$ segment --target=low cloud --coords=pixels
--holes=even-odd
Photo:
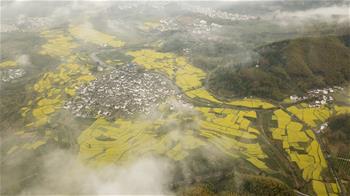
[[[327,22],[338,22],[336,23],[350,22],[350,14],[349,7],[348,5],[344,5],[340,6],[333,5],[333,6],[326,7],[322,7],[300,11],[283,11],[279,10],[273,13],[269,16],[269,18],[278,23],[285,26],[290,25],[299,25],[310,21]]]
[[[28,55],[24,54],[23,55],[19,55],[16,59],[16,63],[21,66],[26,66],[31,64],[30,57]]]
[[[106,194],[168,194],[170,193],[167,186],[170,182],[171,172],[171,164],[164,159],[151,157],[141,158],[124,166],[110,166],[99,169],[87,167],[74,155],[65,151],[60,150],[52,152],[43,158],[45,160],[42,166],[42,174],[39,181],[41,183],[37,183],[31,188],[23,191],[21,195],[54,194],[91,194],[95,195]]]

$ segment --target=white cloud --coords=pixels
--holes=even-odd
[[[124,166],[116,166],[114,165],[98,169],[88,167],[79,161],[76,156],[65,151],[54,151],[44,158],[44,163],[42,166],[41,183],[37,183],[34,187],[27,189],[22,192],[23,195],[62,194],[91,194],[95,195],[108,194],[162,194],[168,194],[170,193],[167,186],[170,182],[172,168],[170,163],[163,159],[151,157],[141,158]]]
[[[283,25],[296,24],[301,24],[311,20],[316,20],[320,22],[350,22],[350,9],[348,5],[338,6],[333,5],[333,6],[310,9],[302,11],[287,12],[278,10],[271,15],[269,16],[275,21]]]

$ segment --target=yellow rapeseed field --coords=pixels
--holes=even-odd
[[[222,102],[218,100],[210,94],[207,90],[203,88],[199,88],[199,89],[188,91],[185,92],[186,95],[191,98],[198,98],[211,101],[211,102],[218,103],[218,104],[222,103]]]
[[[268,109],[275,108],[275,106],[273,104],[263,101],[259,99],[253,99],[248,98],[244,99],[236,100],[228,102],[227,103],[227,104],[236,106],[240,106],[252,108],[257,108]]]
[[[260,146],[257,142],[244,142],[239,138],[255,141],[260,133],[254,128],[250,126],[250,122],[244,117],[257,117],[254,111],[236,111],[229,109],[223,110],[219,108],[196,108],[201,115],[197,122],[198,124],[198,129],[177,130],[176,129],[165,132],[160,136],[156,134],[160,125],[179,120],[176,114],[169,115],[166,119],[158,119],[153,121],[143,120],[127,120],[119,119],[114,122],[110,122],[101,118],[97,119],[93,124],[80,135],[78,142],[80,145],[80,150],[79,157],[91,166],[101,166],[113,162],[119,162],[128,161],[140,156],[152,153],[161,154],[169,157],[175,160],[182,160],[188,156],[190,150],[210,145],[214,146],[220,151],[234,158],[243,158],[260,169],[269,169],[263,161],[267,156],[262,150]],[[242,117],[241,124],[236,120]]]
[[[94,44],[102,46],[106,45],[117,48],[124,46],[125,44],[124,42],[120,40],[113,36],[100,32],[96,30],[89,24],[80,24],[82,25],[78,25],[74,26],[72,24],[69,28],[69,32],[76,38]]]
[[[30,122],[26,124],[25,129],[38,130],[42,130],[46,129],[45,126],[49,121],[52,114],[61,109],[65,97],[75,95],[75,88],[81,84],[95,79],[95,77],[90,73],[88,65],[81,65],[74,62],[77,58],[73,54],[67,57],[67,63],[60,64],[55,70],[44,73],[42,77],[34,84],[33,89],[36,93],[36,98],[29,101],[27,105],[21,109],[21,115]],[[40,146],[45,144],[48,137],[51,137],[49,130],[45,130],[46,135],[38,135],[33,143],[26,143],[21,147],[28,150],[37,148]],[[48,55],[61,55],[57,53],[52,53],[52,50]],[[54,35],[48,34],[54,37],[51,39],[56,39]],[[70,55],[66,50],[67,53],[62,55]],[[22,133],[27,135],[27,131]],[[60,45],[55,46],[60,48]],[[56,44],[60,44],[58,41]]]
[[[312,185],[313,189],[316,194],[321,196],[325,195],[334,196],[339,195],[339,186],[335,183],[326,183],[322,181],[314,180],[312,180]]]
[[[140,29],[145,30],[147,31],[152,30],[160,26],[161,24],[157,21],[147,21],[149,22],[144,22],[142,26],[141,25]]]
[[[323,170],[327,168],[327,164],[318,142],[317,142],[315,134],[309,129],[305,129],[302,124],[293,121],[289,115],[281,109],[274,111],[273,120],[277,120],[278,127],[271,129],[273,139],[279,140],[283,143],[283,148],[290,158],[291,161],[295,162],[297,166],[301,169],[303,178],[307,181],[311,180],[313,189],[317,195],[323,195],[328,193],[332,193],[336,194],[338,191],[338,186],[335,184],[332,185],[336,191],[326,189],[326,184],[323,180],[321,173]],[[304,111],[294,106],[287,109],[301,119],[306,119],[309,124],[315,126],[316,122],[320,123],[326,117],[320,117],[323,115],[330,115],[327,110],[322,108],[317,110],[315,109],[310,110],[309,108]],[[305,115],[314,115],[310,118],[303,115]],[[315,121],[314,116],[319,119],[320,121]]]
[[[47,39],[47,42],[43,45],[42,46],[40,51],[39,52],[40,54],[47,55],[54,57],[67,57],[72,54],[73,49],[78,47],[78,45],[74,43],[72,37],[69,37],[71,36],[65,34],[63,30],[54,30],[50,31],[45,31],[41,33],[41,36]]]
[[[87,129],[79,136],[78,141],[80,148],[79,157],[89,165],[98,167],[112,162],[116,163],[128,161],[138,157],[153,153],[165,155],[175,160],[179,160],[183,159],[188,155],[188,151],[206,144],[199,138],[194,136],[192,130],[172,130],[159,136],[155,132],[159,125],[165,123],[161,120],[150,121],[144,120],[140,120],[134,121],[119,119],[114,122],[109,122],[106,120],[101,118],[98,119]],[[168,120],[174,120],[172,115]],[[99,139],[101,138],[108,138],[106,139]]]
[[[313,127],[317,127],[315,126],[319,125],[324,122],[332,115],[332,111],[328,108],[325,106],[323,106],[319,108],[311,108],[304,104],[299,104],[301,105],[293,106],[289,107],[288,110],[289,111],[291,112],[310,126]]]
[[[0,63],[0,68],[11,68],[16,67],[17,63],[15,61],[9,60],[8,61],[4,61]]]

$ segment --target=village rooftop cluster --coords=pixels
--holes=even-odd
[[[194,27],[192,31],[192,33],[196,34],[200,34],[212,31],[213,30],[218,29],[222,27],[223,26],[215,23],[208,24],[208,22],[204,20],[197,20],[193,25]]]
[[[37,32],[43,30],[43,29],[51,26],[54,24],[54,20],[52,18],[48,17],[28,17],[23,15],[19,15],[16,20],[16,22],[10,21],[1,21],[1,27],[0,32],[12,32],[16,31],[23,32]]]
[[[0,70],[0,80],[3,82],[9,82],[16,79],[20,78],[25,75],[25,70],[23,69],[19,68],[17,69],[12,69]]]
[[[138,114],[142,114],[146,115],[150,113],[153,108],[170,96],[175,94],[175,90],[171,89],[169,82],[162,76],[156,73],[140,71],[136,65],[129,64],[118,69],[114,69],[108,73],[87,84],[83,85],[77,89],[77,95],[65,104],[65,108],[71,110],[76,116],[83,117],[91,117],[102,116],[111,119],[117,116],[130,116]]]
[[[199,6],[186,5],[185,7],[184,5],[184,9],[196,13],[202,14],[211,18],[217,18],[226,20],[237,21],[258,20],[258,17],[249,15],[239,14],[235,13],[235,14],[227,12],[216,10],[212,8],[201,7]]]
[[[290,100],[293,102],[298,102],[308,100],[309,102],[309,107],[312,108],[316,107],[320,107],[323,105],[331,103],[334,101],[334,97],[331,95],[336,91],[343,91],[343,88],[341,87],[335,86],[332,88],[317,89],[309,90],[304,96],[300,96],[294,95],[290,96]]]
[[[170,31],[174,31],[179,29],[179,25],[173,20],[175,19],[163,18],[165,19],[160,19],[159,21],[160,25],[157,27],[157,31],[158,30],[162,32]]]

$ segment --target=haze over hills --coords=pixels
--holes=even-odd
[[[209,2],[163,1],[157,2],[79,1],[1,1],[0,38],[0,195],[278,195],[348,195],[350,159],[347,128],[350,109],[350,68],[349,3],[345,1],[251,1]]]
[[[209,80],[209,85],[212,90],[223,95],[227,94],[232,96],[255,96],[265,98],[282,99],[294,94],[301,94],[306,92],[307,90],[347,84],[350,79],[350,51],[349,44],[350,34],[340,36],[336,36],[302,38],[278,42],[263,46],[257,49],[257,52],[260,56],[257,60],[249,64],[228,66],[229,67],[221,67],[214,71]]]

